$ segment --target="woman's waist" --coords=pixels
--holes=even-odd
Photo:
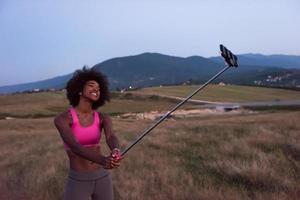
[[[78,160],[70,159],[70,161],[69,165],[71,169],[78,171],[91,171],[96,170],[104,167],[101,166],[101,165],[88,160]]]
[[[93,142],[89,142],[83,143],[84,142],[79,142],[80,145],[85,147],[88,148],[96,148],[100,146],[99,143],[99,141],[91,141]],[[64,147],[66,151],[70,150],[70,147],[65,143],[64,142]]]
[[[66,152],[69,158],[70,164],[70,168],[72,168],[75,170],[82,171],[86,171],[98,169],[102,167],[102,166],[97,163],[91,161],[80,156],[79,156],[71,151],[70,149],[66,149]],[[88,147],[84,147],[99,154],[100,156],[101,152],[100,147],[99,145],[95,145]]]
[[[109,175],[109,171],[101,167],[97,169],[94,170],[84,171],[73,169],[70,167],[68,174],[68,177],[75,180],[84,181],[88,181],[100,179],[108,175]]]

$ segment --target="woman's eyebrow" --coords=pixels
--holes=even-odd
[[[99,88],[100,88],[98,84],[93,82],[89,82],[88,85],[92,86],[96,86],[95,85]]]
[[[98,83],[94,82],[88,82],[89,85],[98,85]]]

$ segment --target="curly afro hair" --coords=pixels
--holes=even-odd
[[[74,107],[78,105],[80,97],[79,93],[83,91],[84,86],[88,81],[92,80],[96,81],[99,85],[100,89],[100,95],[99,99],[95,102],[93,103],[92,108],[92,109],[96,109],[105,104],[105,102],[110,100],[110,96],[109,87],[108,81],[105,75],[104,75],[100,72],[93,69],[90,69],[86,66],[82,67],[84,68],[75,71],[72,78],[68,81],[66,87],[67,93],[67,97],[71,105]]]

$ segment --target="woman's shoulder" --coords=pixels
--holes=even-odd
[[[67,121],[68,123],[72,123],[72,116],[69,109],[56,115],[54,119],[54,123],[56,121]]]
[[[104,120],[105,119],[111,118],[110,117],[110,115],[109,114],[98,111],[95,112],[97,112],[99,117]]]
[[[97,111],[98,114],[100,119],[101,124],[105,125],[107,123],[111,122],[111,118],[109,114],[105,113],[104,113]]]

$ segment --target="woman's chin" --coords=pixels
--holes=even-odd
[[[89,96],[88,96],[85,98],[92,102],[95,102],[99,100],[99,97]]]
[[[95,97],[90,98],[90,100],[94,102],[95,102],[99,100],[99,98]]]

